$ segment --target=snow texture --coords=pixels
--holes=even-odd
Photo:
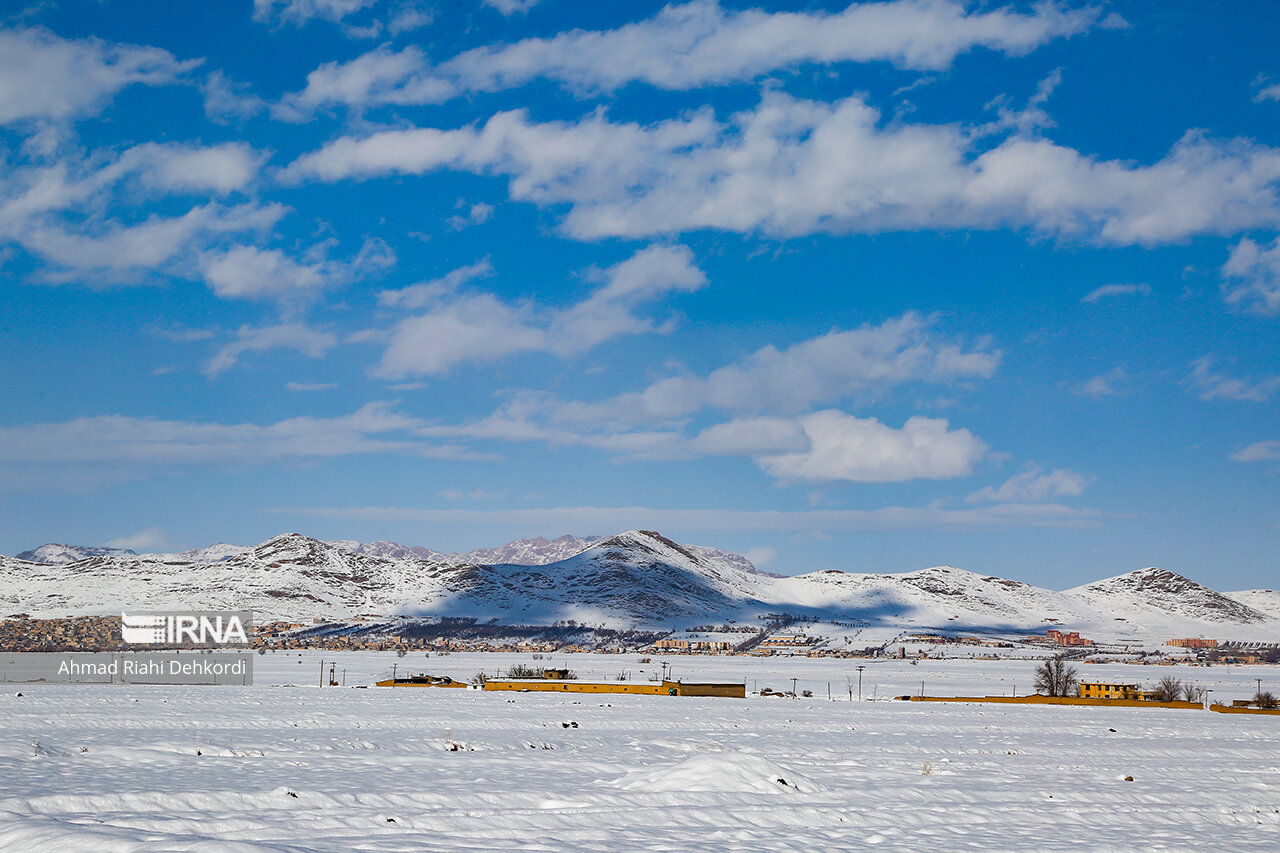
[[[852,661],[679,658],[676,675],[692,680],[743,679],[781,689],[794,677],[816,697],[725,699],[500,693],[441,689],[317,689],[320,652],[260,657],[255,687],[9,685],[0,698],[0,849],[27,853],[193,851],[636,851],[951,850],[1273,850],[1280,830],[1280,719],[1180,710],[850,701],[845,687]],[[863,677],[866,697],[919,692],[990,693],[1027,692],[1033,663],[870,662]],[[1175,670],[1215,688],[1215,698],[1249,695],[1255,675],[1275,684],[1276,667],[1223,667]],[[460,677],[530,657],[461,654],[415,661],[430,671]],[[394,654],[326,654],[350,683],[366,683],[390,669]],[[631,656],[567,655],[585,679],[651,667]],[[1170,668],[1094,665],[1089,674],[1105,680],[1152,681]]]

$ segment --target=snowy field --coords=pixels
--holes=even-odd
[[[847,674],[856,679],[855,661],[671,657],[676,678],[742,681],[753,686],[814,691],[810,699],[730,699],[494,693],[436,689],[317,689],[321,659],[334,660],[350,686],[399,670],[466,677],[512,664],[568,663],[583,678],[648,677],[662,659],[640,665],[636,656],[570,655],[534,662],[529,656],[345,654],[307,653],[256,657],[255,687],[5,686],[0,695],[0,850],[102,851],[715,850],[1134,850],[1149,849],[1276,850],[1280,840],[1280,718],[1192,711],[848,701]],[[1029,692],[1030,662],[864,662],[863,695],[935,694]],[[1167,674],[1214,688],[1214,699],[1229,700],[1280,686],[1277,667],[1173,667],[1081,666],[1089,679],[1152,682]]]

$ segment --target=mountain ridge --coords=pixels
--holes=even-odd
[[[1241,601],[1165,569],[1146,568],[1061,592],[946,565],[887,575],[824,570],[785,578],[760,572],[738,555],[704,547],[680,544],[654,531],[632,530],[596,540],[568,557],[544,563],[468,563],[448,555],[392,557],[352,550],[350,541],[326,542],[291,532],[250,547],[220,545],[179,554],[141,555],[95,555],[61,566],[0,557],[0,605],[4,612],[61,615],[110,612],[121,609],[252,609],[262,618],[315,619],[370,613],[416,617],[464,617],[507,624],[546,625],[562,622],[618,628],[737,621],[753,625],[781,614],[846,623],[867,630],[969,629],[1029,634],[1054,625],[1107,639],[1161,636],[1228,636],[1253,640],[1280,636],[1280,594],[1253,590]],[[571,549],[586,541],[562,536],[557,547]]]

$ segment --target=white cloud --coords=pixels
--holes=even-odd
[[[986,452],[988,446],[966,429],[950,430],[948,421],[917,416],[908,419],[901,429],[894,429],[873,418],[861,419],[839,411],[828,410],[801,417],[799,421],[810,441],[810,448],[802,452],[757,457],[756,462],[771,476],[788,481],[801,480],[872,482],[899,482],[916,479],[942,479],[968,475]]]
[[[220,123],[245,120],[267,109],[267,104],[263,99],[249,92],[247,86],[233,82],[221,71],[216,70],[208,74],[201,86],[206,117],[215,122]]]
[[[223,194],[242,189],[255,179],[267,156],[244,143],[229,143],[213,146],[147,143],[127,150],[116,164],[116,168],[136,173],[142,186],[166,192],[208,192]]]
[[[599,402],[564,401],[547,392],[511,391],[496,411],[478,420],[459,424],[433,423],[416,431],[425,437],[589,447],[635,459],[682,459],[711,455],[749,456],[770,474],[783,479],[886,481],[960,476],[985,454],[986,445],[966,430],[950,430],[946,421],[915,417],[899,430],[837,411],[809,412],[815,403],[837,401],[859,392],[878,392],[911,381],[945,382],[992,374],[1000,354],[967,350],[932,333],[930,320],[911,313],[876,326],[833,333],[780,350],[768,346],[747,359],[712,372],[707,377],[683,376],[658,381],[641,393],[627,393]],[[709,407],[736,412],[734,417],[688,433],[692,416]],[[774,409],[778,414],[753,414]]]
[[[608,31],[573,30],[548,38],[528,38],[512,44],[475,48],[433,67],[415,46],[393,53],[384,47],[345,64],[329,63],[310,75],[305,91],[285,97],[283,113],[301,119],[311,110],[337,103],[358,110],[377,105],[438,103],[464,93],[507,90],[537,79],[553,79],[578,91],[611,92],[635,80],[674,90],[752,81],[770,73],[811,64],[887,61],[903,69],[944,70],[960,55],[980,46],[1012,55],[1022,55],[1052,40],[1085,32],[1099,21],[1097,8],[1066,9],[1054,3],[1038,3],[1028,15],[1006,7],[977,12],[954,0],[903,0],[852,4],[839,13],[726,11],[714,0],[697,1],[664,7],[655,17]],[[486,0],[505,15],[528,10],[531,0]]]
[[[65,120],[98,113],[116,92],[130,85],[160,85],[172,83],[201,60],[179,61],[166,51],[150,47],[111,44],[96,38],[73,40],[63,39],[44,29],[0,30],[0,125],[33,120]]]
[[[1253,443],[1234,454],[1230,458],[1235,461],[1242,462],[1250,462],[1280,460],[1280,440],[1267,440]]]
[[[145,552],[157,550],[165,545],[167,541],[167,535],[160,528],[149,528],[127,536],[109,540],[104,544],[109,547],[130,549],[139,552]]]
[[[394,290],[381,291],[378,295],[379,304],[388,307],[398,307],[408,309],[420,309],[438,302],[472,281],[492,276],[495,272],[490,260],[486,258],[477,262],[451,271],[440,278]]]
[[[380,295],[383,304],[430,308],[427,312],[401,321],[392,331],[390,341],[373,375],[394,379],[423,374],[441,374],[462,363],[493,361],[514,353],[543,351],[565,356],[583,352],[613,337],[669,329],[635,313],[641,306],[671,293],[696,290],[707,280],[694,263],[692,253],[684,246],[650,246],[608,269],[591,274],[603,284],[582,302],[561,310],[507,304],[488,292],[456,293],[456,289],[464,282],[492,272],[486,261],[455,271],[443,279]]]
[[[461,490],[453,489],[448,489],[438,492],[439,496],[450,501],[456,501],[465,497],[474,500],[490,500],[499,499],[507,495],[508,490],[503,490],[496,492],[491,492],[481,489],[475,489],[465,492]]]
[[[623,394],[599,404],[569,404],[557,415],[567,422],[618,419],[632,421],[659,420],[688,415],[707,407],[735,411],[763,411],[799,412],[819,404],[838,401],[862,391],[886,388],[913,381],[942,383],[969,378],[991,377],[1001,360],[1001,353],[989,351],[982,344],[968,350],[959,342],[941,340],[932,330],[934,319],[910,311],[900,317],[850,330],[835,330],[780,350],[769,345],[736,363],[716,369],[706,376],[682,375],[659,380],[640,392]]]
[[[383,4],[376,0],[254,0],[253,20],[273,25],[290,24],[301,27],[313,20],[322,20],[337,24],[346,37],[372,39],[387,35],[394,36],[430,25],[434,17],[430,8],[417,0],[392,0]],[[377,16],[359,15],[376,7],[381,5],[381,11]],[[362,17],[363,23],[355,24],[347,20],[354,16]]]
[[[227,249],[204,252],[199,257],[200,274],[218,297],[232,299],[272,299],[286,302],[311,299],[326,287],[349,281],[358,276],[373,275],[395,264],[395,255],[385,243],[373,237],[366,242],[359,253],[348,263],[319,258],[296,260],[278,249],[264,249],[250,245],[238,245]]]
[[[52,161],[31,161],[16,166],[0,182],[0,241],[8,241],[46,262],[36,270],[35,277],[52,282],[73,280],[91,285],[147,283],[154,274],[189,276],[195,272],[197,251],[229,234],[267,233],[289,210],[280,204],[245,203],[234,205],[206,202],[175,215],[167,205],[163,213],[149,213],[145,203],[171,194],[224,195],[245,190],[255,181],[266,155],[240,142],[208,146],[177,143],[144,143],[117,153],[104,151],[71,155]]]
[[[425,446],[409,437],[392,438],[387,436],[413,428],[419,422],[395,412],[388,403],[371,403],[348,415],[332,418],[298,417],[263,426],[252,424],[229,424],[171,421],[114,415],[82,418],[64,422],[0,427],[0,463],[8,465],[32,463],[155,466],[251,465],[283,460],[333,457],[377,453],[419,453]]]
[[[0,233],[18,237],[35,227],[53,224],[50,215],[69,212],[96,222],[107,220],[106,211],[122,190],[146,197],[171,193],[224,194],[245,188],[256,176],[266,155],[242,143],[201,146],[173,143],[146,143],[129,148],[118,155],[100,152],[84,157],[69,157],[51,162],[16,164],[0,184]],[[276,205],[262,209],[284,209]],[[137,204],[137,196],[129,200]]]
[[[880,113],[856,96],[828,104],[767,91],[758,107],[721,124],[706,110],[650,125],[611,122],[599,111],[575,122],[532,123],[524,111],[498,113],[481,126],[449,130],[422,128],[341,137],[293,162],[280,176],[288,183],[311,179],[327,181],[395,174],[421,174],[439,169],[508,176],[510,197],[543,205],[569,205],[561,230],[574,238],[641,237],[708,228],[783,236],[813,233],[871,233],[894,230],[1027,228],[1044,235],[1109,245],[1158,245],[1202,234],[1227,234],[1280,224],[1280,151],[1245,140],[1218,141],[1198,132],[1187,133],[1164,158],[1150,165],[1100,160],[1042,139],[1015,136],[980,152],[981,138],[957,126],[881,122]]]
[[[215,376],[235,366],[240,356],[247,352],[262,352],[274,349],[290,349],[311,358],[321,358],[338,343],[337,337],[332,333],[315,329],[301,324],[291,323],[265,327],[242,326],[237,332],[237,339],[221,347],[206,367],[205,372],[211,376]]]
[[[325,278],[320,264],[305,264],[288,257],[279,249],[268,250],[248,245],[239,245],[226,250],[205,253],[201,257],[201,271],[206,282],[217,295],[224,298],[248,298],[318,290],[323,286]]]
[[[1222,269],[1223,276],[1230,284],[1224,283],[1225,297],[1228,303],[1242,305],[1264,314],[1280,314],[1280,238],[1276,238],[1269,246],[1260,245],[1247,237],[1231,249],[1228,260]]]
[[[217,205],[198,206],[178,217],[153,216],[135,225],[108,224],[96,227],[87,233],[74,233],[57,224],[30,225],[18,238],[26,250],[39,256],[51,266],[43,272],[43,277],[52,281],[76,280],[88,284],[142,283],[148,273],[161,272],[182,274],[184,258],[203,242],[219,235],[267,230],[285,213],[283,206],[246,204],[228,208]]]
[[[281,22],[302,25],[313,19],[317,19],[337,22],[354,13],[373,6],[379,0],[254,0],[253,20],[266,23]]]
[[[402,320],[394,329],[389,343],[373,374],[385,378],[401,378],[417,374],[439,375],[465,362],[498,360],[511,353],[549,349],[549,341],[545,330],[534,326],[534,317],[527,308],[509,306],[487,292],[458,296],[428,313]]]
[[[743,554],[752,564],[758,568],[762,568],[773,562],[777,556],[777,550],[770,546],[758,546],[747,549]]]
[[[290,391],[299,392],[307,392],[331,390],[338,387],[338,383],[301,383],[292,381],[285,384],[286,389]]]
[[[489,6],[497,10],[502,14],[506,16],[510,16],[517,13],[522,14],[526,12],[538,4],[541,0],[483,0],[484,4]]]
[[[703,430],[689,442],[689,449],[695,452],[710,455],[755,455],[793,451],[806,453],[813,446],[803,425],[793,418],[757,417],[735,419],[727,422],[713,425]]]
[[[1038,503],[1053,497],[1082,495],[1088,482],[1088,477],[1066,469],[1058,469],[1046,474],[1037,467],[1010,478],[998,488],[988,486],[969,495],[965,501],[969,503],[996,502],[1003,503]]]
[[[1112,370],[1081,383],[1073,389],[1078,395],[1100,398],[1120,393],[1115,384],[1127,378],[1127,372],[1121,367],[1117,367]]]
[[[1149,284],[1141,283],[1139,284],[1111,284],[1100,286],[1081,298],[1081,303],[1095,303],[1104,298],[1113,296],[1126,295],[1136,295],[1147,296],[1153,292]]]
[[[431,24],[434,19],[434,14],[428,6],[412,2],[402,4],[393,11],[386,24],[387,32],[392,36],[420,29]]]
[[[1272,376],[1252,381],[1229,377],[1214,371],[1212,357],[1206,356],[1192,363],[1192,371],[1186,379],[1197,391],[1202,400],[1223,399],[1238,401],[1265,402],[1280,386],[1280,376]]]
[[[466,216],[452,216],[447,222],[448,227],[454,231],[459,231],[469,226],[483,224],[491,218],[494,211],[494,206],[483,203],[478,203],[470,206]]]
[[[1266,84],[1264,79],[1260,77],[1257,82],[1258,90],[1254,96],[1254,101],[1259,103],[1265,101],[1280,101],[1280,83]]]
[[[659,326],[635,313],[640,306],[674,293],[698,291],[707,284],[706,276],[695,264],[692,251],[684,246],[651,246],[635,253],[632,257],[606,269],[589,271],[588,279],[602,284],[583,301],[555,314],[549,324],[553,350],[565,355],[585,351],[614,337],[667,330],[669,326]]]
[[[321,65],[307,75],[307,85],[302,91],[288,94],[272,107],[272,116],[287,121],[308,121],[315,111],[334,105],[342,105],[359,110],[368,106],[390,104],[397,105],[445,101],[457,92],[451,83],[431,77],[414,77],[427,68],[427,57],[420,48],[410,45],[397,52],[385,45],[345,63],[331,62]]]
[[[639,528],[669,531],[698,530],[821,532],[884,530],[955,529],[1029,527],[1054,528],[1097,528],[1104,517],[1099,511],[1048,504],[1005,505],[952,509],[939,506],[909,507],[887,507],[876,510],[819,510],[797,511],[704,509],[693,508],[661,509],[645,507],[560,507],[493,509],[429,509],[386,507],[275,507],[271,511],[279,514],[335,519],[446,524],[451,525],[476,524],[509,526],[529,530],[567,529],[622,530]]]

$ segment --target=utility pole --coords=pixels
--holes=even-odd
[[[320,665],[320,685],[318,686],[324,687],[324,667],[325,661],[321,658]]]
[[[797,694],[796,689],[797,678],[793,678],[791,679],[793,683],[792,698],[797,698]]]
[[[862,700],[862,673],[865,668],[865,665],[858,665],[857,668],[859,678],[858,685],[858,698],[861,703]]]

